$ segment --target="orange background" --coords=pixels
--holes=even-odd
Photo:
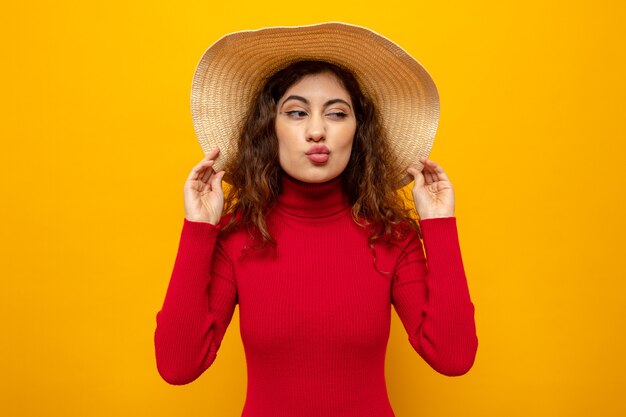
[[[190,168],[203,157],[192,128],[189,106],[190,83],[196,64],[205,49],[225,32],[275,25],[293,25],[335,20],[367,26],[399,43],[425,65],[437,83],[441,98],[441,122],[431,157],[445,168],[455,188],[457,217],[465,266],[476,311],[479,346],[475,366],[467,375],[453,379],[435,373],[412,349],[394,312],[386,373],[390,398],[397,416],[626,416],[626,403],[619,400],[624,390],[625,359],[626,275],[624,271],[625,202],[624,198],[626,69],[625,5],[617,1],[407,1],[318,3],[241,1],[236,3],[119,1],[93,3],[62,0],[0,4],[1,73],[0,176],[3,198],[1,207],[0,368],[0,414],[4,416],[239,416],[245,397],[246,372],[237,310],[213,367],[192,384],[177,387],[160,380],[154,360],[153,333],[175,256],[184,214],[182,188]]]

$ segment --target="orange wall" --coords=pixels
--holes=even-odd
[[[619,400],[625,369],[626,277],[624,270],[625,199],[624,195],[626,71],[624,2],[535,0],[521,1],[337,2],[222,2],[73,2],[62,0],[0,5],[1,72],[0,151],[1,218],[0,357],[0,416],[239,416],[245,395],[245,361],[239,336],[237,311],[214,366],[194,383],[180,387],[168,386],[157,374],[153,350],[154,319],[165,294],[183,220],[183,185],[190,168],[203,157],[190,121],[189,96],[192,73],[203,51],[222,34],[235,30],[339,20],[367,26],[395,40],[425,65],[438,85],[441,97],[441,123],[431,157],[445,168],[455,188],[460,239],[477,321],[479,349],[474,368],[466,376],[450,378],[434,373],[412,349],[395,314],[386,367],[389,395],[398,417],[429,416],[626,416],[626,403]]]

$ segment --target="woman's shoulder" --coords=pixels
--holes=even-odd
[[[374,260],[374,265],[377,271],[390,278],[394,275],[397,267],[407,252],[410,248],[410,243],[417,235],[415,231],[409,228],[403,228],[402,232],[395,235],[386,234],[372,241],[368,235],[370,250]]]
[[[400,259],[405,256],[407,252],[420,248],[421,244],[420,233],[417,224],[413,224],[409,221],[404,221],[392,226],[390,232],[384,234],[372,242],[372,248],[375,252],[379,264],[389,270],[393,270]]]
[[[407,219],[402,219],[396,223],[387,225],[387,230],[385,230],[385,226],[371,223],[366,221],[361,223],[366,225],[365,228],[370,236],[379,235],[375,240],[376,244],[400,247],[404,246],[412,241],[421,237],[420,227],[418,222]]]

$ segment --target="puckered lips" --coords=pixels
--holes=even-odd
[[[314,163],[318,164],[322,164],[328,161],[329,157],[330,151],[326,146],[315,144],[317,145],[312,145],[306,153],[307,157]]]

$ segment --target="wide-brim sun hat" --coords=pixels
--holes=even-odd
[[[272,27],[230,33],[219,39],[205,51],[196,67],[192,82],[191,97],[191,114],[196,135],[205,154],[216,147],[221,149],[213,167],[216,171],[223,170],[228,160],[237,152],[238,135],[249,107],[269,77],[279,70],[294,62],[302,60],[318,60],[330,62],[353,72],[364,94],[370,98],[378,109],[383,127],[401,168],[405,170],[411,165],[422,168],[419,157],[429,157],[439,121],[439,96],[433,79],[424,67],[406,51],[389,39],[367,28],[345,23],[331,22],[311,25],[288,27]],[[413,178],[405,172],[401,186],[408,184]],[[228,182],[229,176],[227,171],[223,180]]]

